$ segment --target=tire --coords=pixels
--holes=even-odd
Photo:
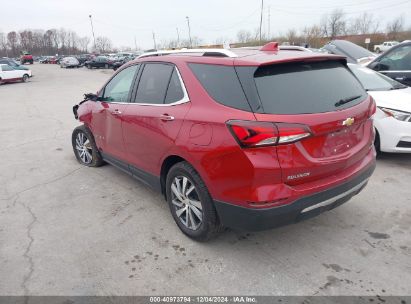
[[[376,134],[375,135],[374,144],[377,154],[380,154],[381,152],[380,146],[381,146],[379,133],[377,132],[379,131],[375,130]]]
[[[104,68],[107,69],[109,68],[109,65],[107,64],[105,64]]]
[[[104,162],[98,149],[95,143],[94,137],[91,132],[86,126],[82,125],[82,126],[77,127],[73,130],[72,137],[72,141],[73,151],[79,163],[85,166],[92,167],[98,167],[103,166]]]
[[[33,64],[33,61],[30,61],[30,64]]]
[[[22,82],[26,83],[27,81],[28,83],[29,75],[28,74],[24,74],[22,78]]]
[[[91,69],[91,66],[89,65],[86,66],[88,67],[86,68]]]
[[[190,164],[186,162],[181,162],[174,165],[168,172],[166,182],[166,195],[170,210],[175,221],[182,232],[189,237],[197,241],[206,241],[218,235],[223,229],[222,225],[220,224],[214,204],[206,186],[200,176]],[[175,192],[179,193],[178,197]],[[185,182],[185,187],[183,186]]]
[[[379,48],[377,48],[376,50],[376,54],[377,52],[379,54],[381,52]]]

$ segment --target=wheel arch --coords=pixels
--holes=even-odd
[[[172,166],[180,162],[188,162],[187,160],[182,157],[178,155],[170,155],[166,157],[162,163],[160,174],[160,178],[161,192],[164,196],[166,200],[167,199],[165,185],[166,187],[166,181],[167,175]]]

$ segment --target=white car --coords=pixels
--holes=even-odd
[[[399,42],[397,41],[389,41],[385,42],[383,44],[377,45],[374,46],[374,50],[377,54],[378,53],[384,52],[388,50],[394,46],[399,44]]]
[[[64,57],[60,62],[60,67],[63,68],[75,67],[79,67],[80,65],[79,60],[74,57]]]
[[[31,70],[24,70],[14,69],[13,67],[6,64],[0,64],[0,84],[4,83],[13,82],[19,82],[17,81],[27,82],[30,76],[31,77],[32,75]]]
[[[348,66],[361,82],[363,86],[374,99],[376,101],[377,109],[374,119],[374,124],[377,132],[375,145],[377,149],[384,152],[411,153],[411,87],[408,87],[388,77],[372,70],[358,65],[350,64]]]

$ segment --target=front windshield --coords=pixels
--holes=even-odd
[[[406,86],[386,76],[376,72],[368,68],[357,65],[349,64],[349,68],[360,81],[365,89],[368,91],[382,91],[398,89],[406,88]]]

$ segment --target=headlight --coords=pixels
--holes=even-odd
[[[403,121],[410,121],[411,123],[411,113],[407,112],[400,111],[387,108],[379,107],[386,115],[393,117],[398,120]]]

